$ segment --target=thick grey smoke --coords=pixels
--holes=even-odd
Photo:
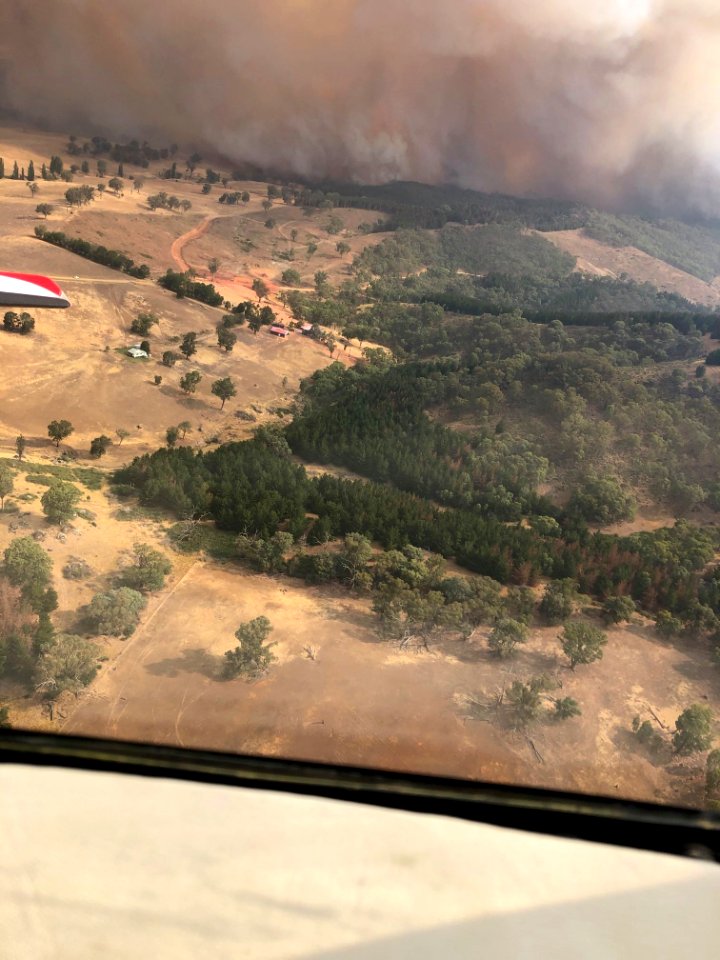
[[[9,66],[6,83],[10,104],[32,118],[48,118],[85,130],[145,135],[154,140],[198,144],[234,160],[313,177],[334,176],[373,182],[398,178],[454,182],[479,189],[573,197],[606,204],[651,203],[660,207],[720,209],[720,6],[716,0],[603,0],[602,4],[567,0],[168,0],[14,0],[0,37]]]

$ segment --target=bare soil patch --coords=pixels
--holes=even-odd
[[[638,282],[648,282],[660,290],[678,293],[688,299],[707,306],[716,306],[720,301],[720,290],[715,281],[711,284],[653,257],[634,247],[617,248],[606,245],[587,236],[580,230],[544,232],[540,235],[578,259],[576,271],[603,276],[619,277],[624,274]]]

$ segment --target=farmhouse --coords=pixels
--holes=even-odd
[[[144,358],[148,358],[148,353],[138,347],[131,347],[127,349],[127,354],[131,357],[135,359]]]
[[[300,329],[302,334],[308,336],[312,334],[313,324],[305,322],[300,325]]]
[[[272,325],[269,330],[270,333],[276,336],[284,338],[288,337],[290,333],[288,329],[281,325]]]

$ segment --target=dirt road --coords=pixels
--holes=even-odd
[[[175,240],[171,247],[171,255],[176,264],[181,272],[185,272],[191,269],[183,256],[183,250],[187,244],[202,237],[216,220],[221,218],[216,215],[209,215],[198,225]]]

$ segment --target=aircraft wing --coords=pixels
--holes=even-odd
[[[20,273],[0,272],[0,306],[45,307],[53,307],[66,308],[70,306],[69,301],[58,284],[46,276]]]

